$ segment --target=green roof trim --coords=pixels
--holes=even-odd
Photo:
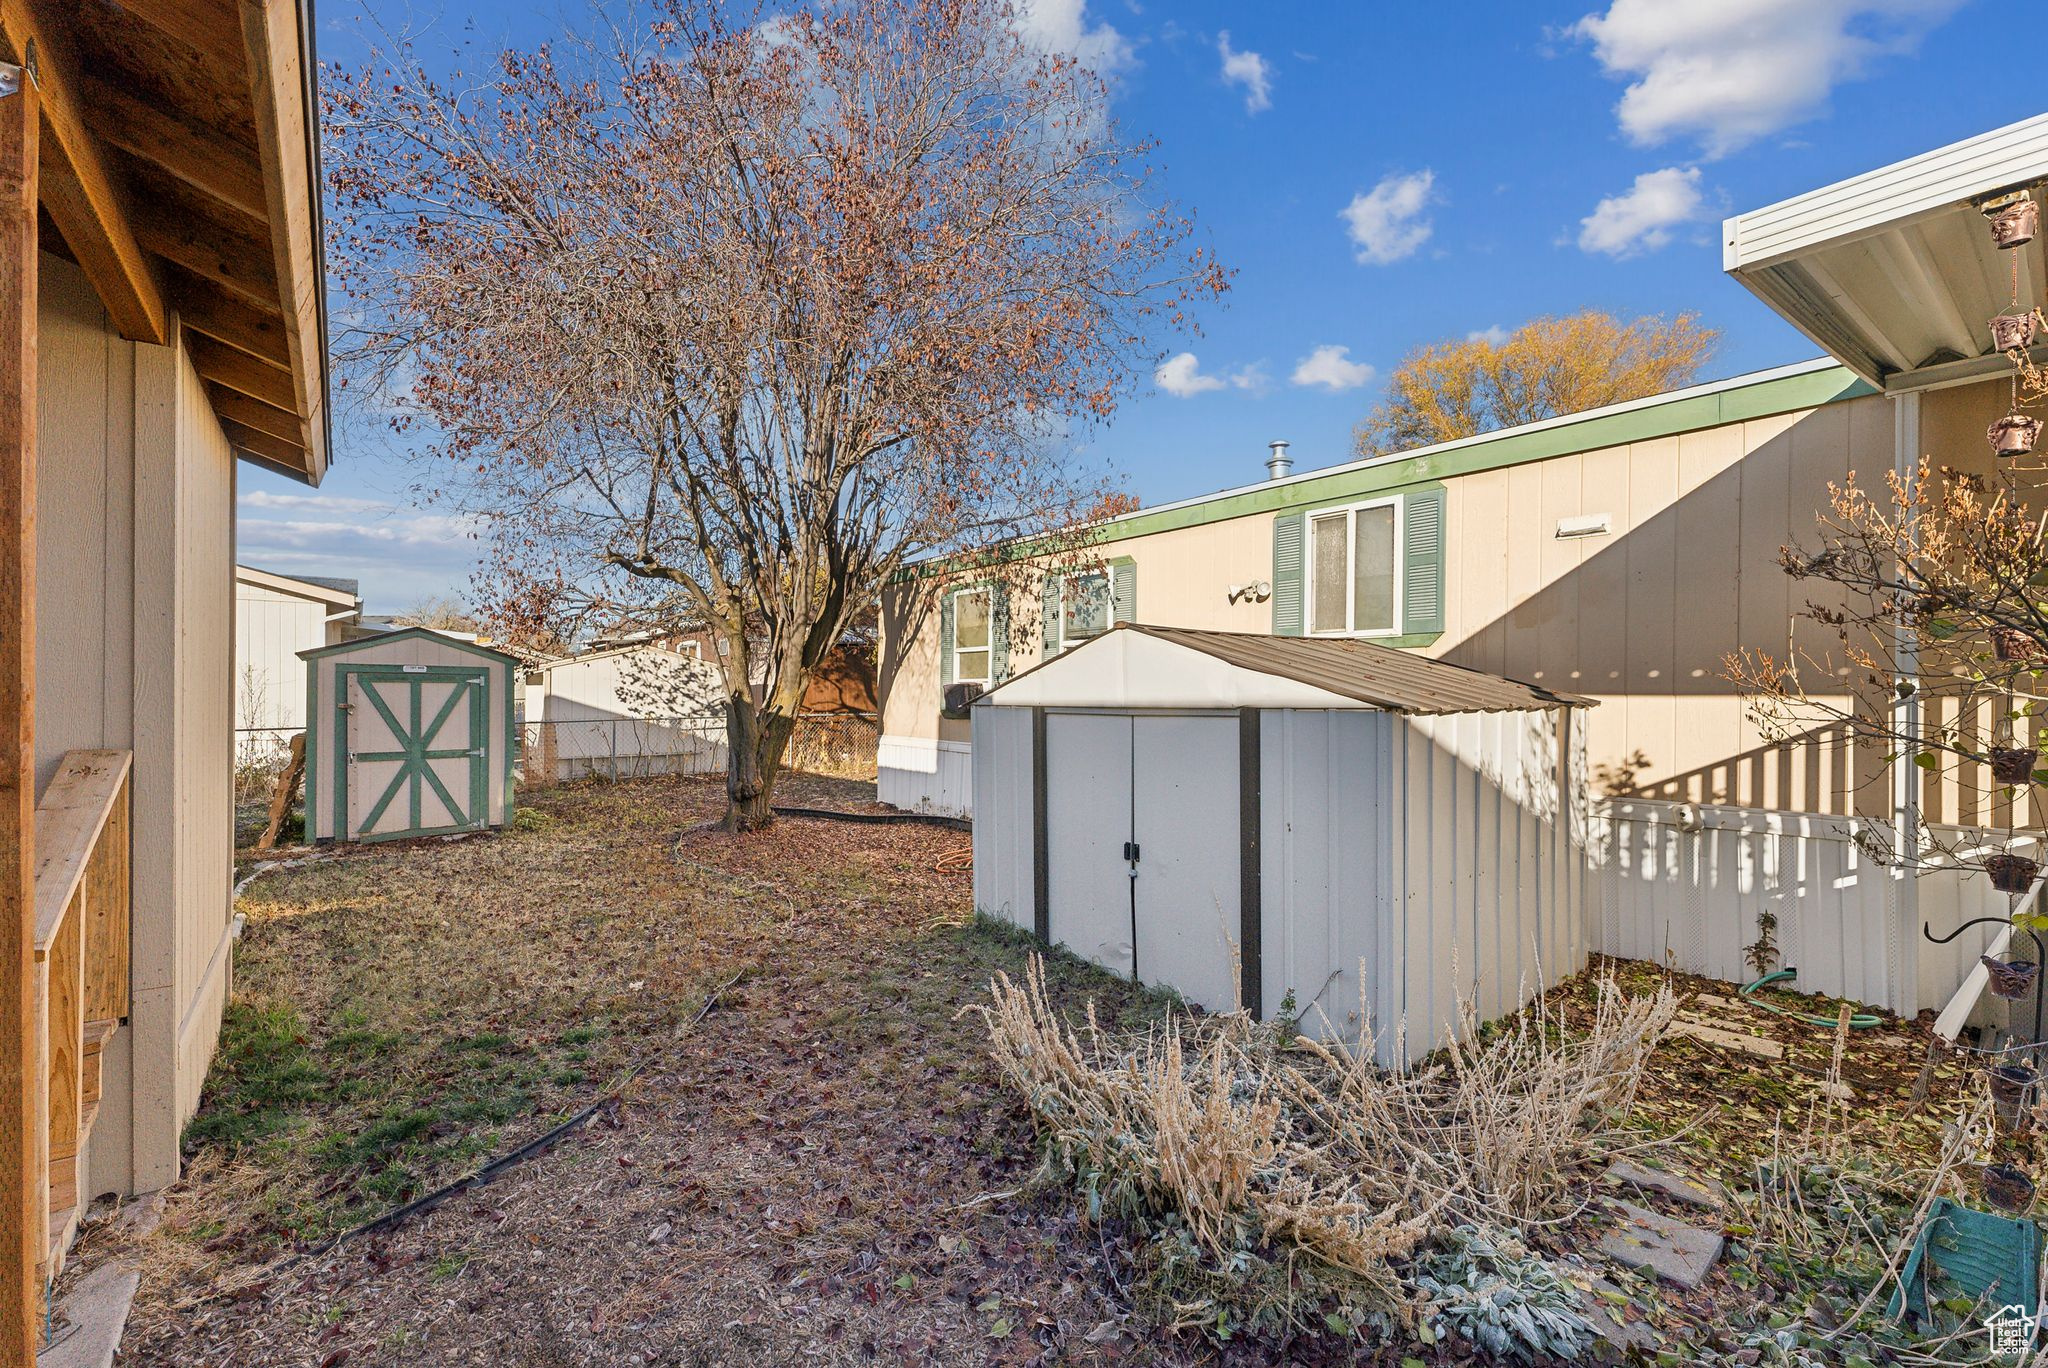
[[[330,656],[346,654],[373,646],[411,639],[429,639],[439,644],[482,657],[492,662],[505,663],[517,667],[520,663],[518,657],[472,642],[463,641],[425,627],[409,627],[393,631],[365,636],[321,647],[309,648],[296,653],[299,658],[309,661]]]
[[[1842,366],[1829,367],[1693,392],[1679,391],[1668,401],[1488,434],[1411,453],[1218,494],[1151,511],[1139,510],[1101,526],[1101,541],[1114,542],[1248,516],[1311,508],[1505,467],[1681,434],[1877,394],[1877,390]]]

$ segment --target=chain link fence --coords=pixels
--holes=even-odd
[[[727,763],[726,725],[722,716],[679,718],[600,718],[529,722],[522,725],[522,782],[531,788],[591,777],[613,780],[668,774],[723,774]],[[784,755],[784,767],[842,778],[872,779],[876,776],[879,719],[865,714],[808,714],[800,717]]]

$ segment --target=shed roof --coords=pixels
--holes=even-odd
[[[309,660],[387,646],[398,641],[414,638],[429,640],[439,645],[516,666],[520,665],[519,657],[426,627],[408,627],[399,630],[373,633],[334,644],[303,650],[297,653],[299,658]]]
[[[1592,705],[1590,700],[1354,638],[1288,637],[1120,623],[1108,633],[1023,673],[992,691],[984,701],[1003,706],[1230,708],[1246,707],[1361,708],[1420,715],[1539,710]]]

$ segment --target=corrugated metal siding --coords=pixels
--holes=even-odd
[[[878,800],[908,811],[969,818],[974,815],[974,767],[971,742],[883,735],[878,745]]]
[[[1589,937],[1582,898],[1583,858],[1572,835],[1571,805],[1559,802],[1558,713],[1501,713],[1420,720],[1367,712],[1274,710],[1262,719],[1264,888],[1268,959],[1262,989],[1270,1009],[1293,990],[1306,1028],[1353,1037],[1370,1014],[1385,1063],[1394,1059],[1398,1032],[1412,1058],[1447,1040],[1461,990],[1473,997],[1483,1020],[1511,1011],[1543,986],[1584,968]]]
[[[1034,926],[1035,900],[1034,827],[1031,714],[1028,710],[983,708],[974,710],[973,810],[979,815],[974,825],[974,905],[977,912],[1029,930]]]

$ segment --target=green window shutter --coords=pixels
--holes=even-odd
[[[1402,622],[1402,633],[1440,633],[1445,630],[1445,490],[1441,487],[1409,494],[1404,501]]]
[[[942,688],[954,682],[954,601],[952,591],[942,594],[939,618],[939,650],[940,656],[939,677]]]
[[[1126,559],[1112,563],[1111,572],[1113,599],[1113,621],[1117,623],[1137,622],[1135,576],[1135,563]]]
[[[1041,609],[1042,610],[1040,660],[1050,659],[1058,650],[1061,637],[1060,619],[1062,604],[1062,577],[1056,574],[1048,574],[1043,582],[1041,592]]]
[[[1271,592],[1272,634],[1283,636],[1303,636],[1303,554],[1304,516],[1300,511],[1278,515],[1274,520]]]
[[[1008,608],[1009,592],[1005,585],[997,583],[990,586],[990,687],[1001,684],[1010,676],[1010,620]]]

